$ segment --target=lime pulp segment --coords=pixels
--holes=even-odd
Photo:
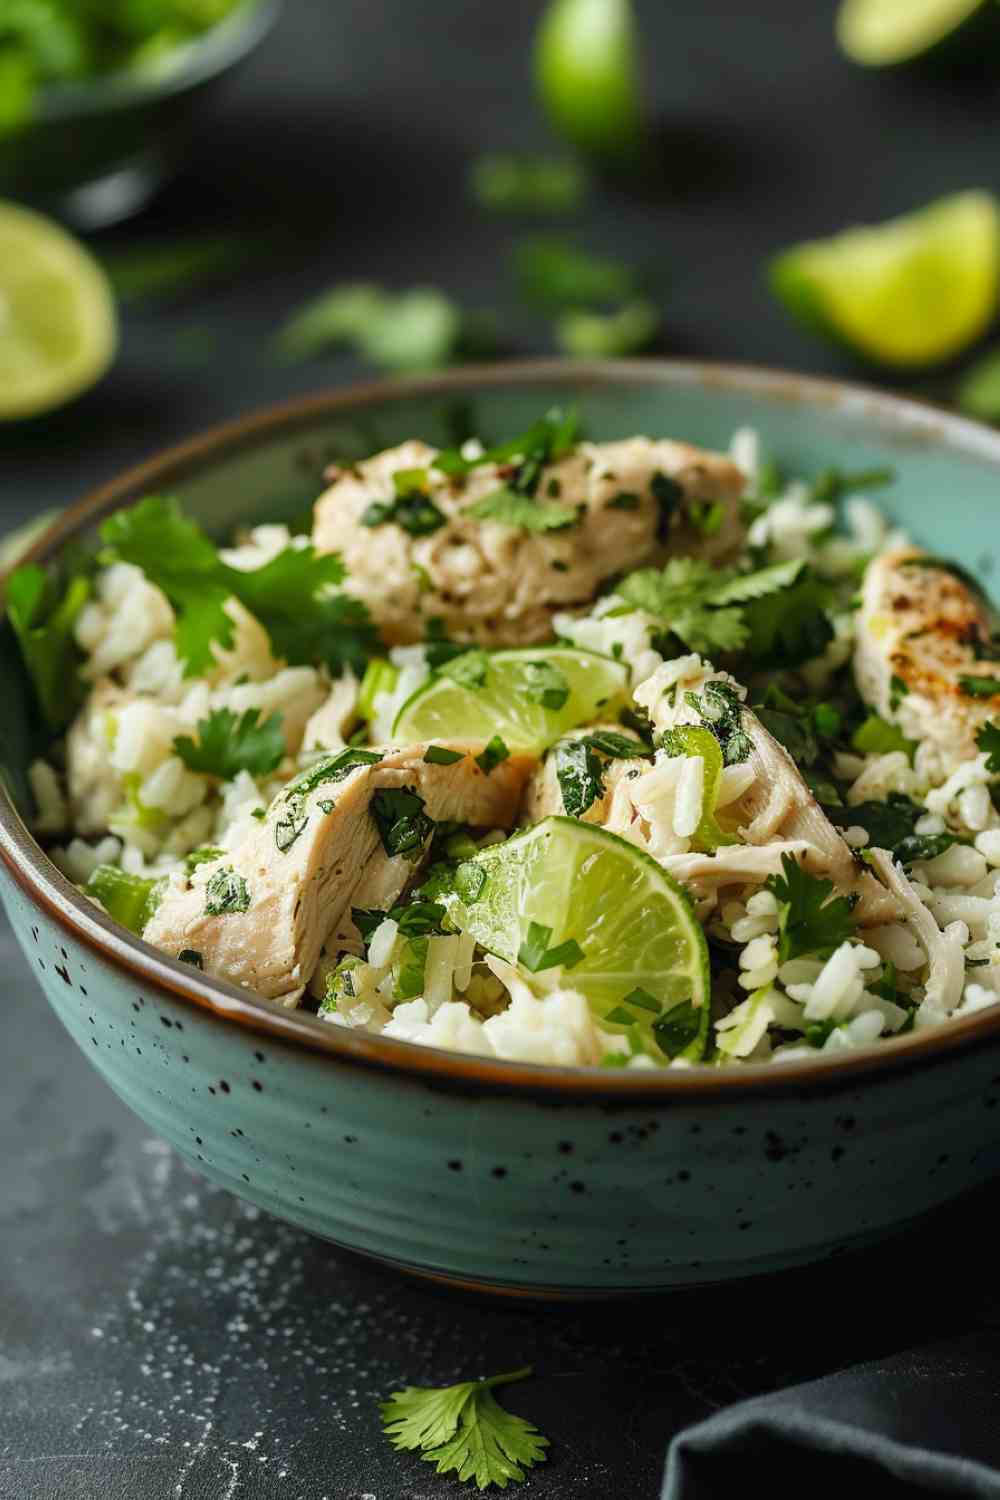
[[[488,739],[498,734],[511,749],[541,752],[570,729],[601,719],[612,720],[625,702],[630,671],[624,664],[598,654],[570,647],[542,647],[492,652],[487,659],[483,686],[470,686],[444,674],[431,677],[401,706],[393,727],[393,740],[398,743],[459,739]],[[569,689],[564,701],[554,708],[552,694],[546,704],[532,686],[533,668],[539,662],[554,668]]]
[[[700,1057],[704,1051],[709,1019],[710,983],[707,945],[686,893],[653,859],[616,834],[558,815],[476,855],[474,861],[487,877],[476,900],[467,906],[455,900],[449,908],[450,919],[488,951],[515,963],[533,923],[551,930],[547,943],[553,949],[573,939],[584,955],[563,973],[563,984],[583,993],[602,1028],[622,1035],[624,1051],[641,1051],[662,1063],[666,1056]]]

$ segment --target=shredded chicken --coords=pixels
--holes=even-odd
[[[903,871],[896,865],[890,853],[884,850],[873,850],[872,863],[899,904],[903,919],[913,932],[927,955],[928,975],[925,987],[925,1003],[946,1015],[951,1014],[961,1002],[965,978],[964,957],[962,944],[942,933],[931,913],[914,891]]]

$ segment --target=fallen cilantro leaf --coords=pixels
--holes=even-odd
[[[613,312],[604,314],[585,309],[571,309],[560,316],[555,326],[556,344],[573,358],[611,358],[640,352],[648,348],[660,330],[661,314],[655,304],[645,299],[633,299]],[[721,522],[721,508],[718,513]]]
[[[1000,679],[989,676],[968,675],[959,677],[959,685],[961,690],[966,696],[979,699],[991,698],[1000,694]]]
[[[480,156],[473,164],[468,178],[471,195],[483,208],[499,213],[552,214],[571,213],[581,206],[589,188],[588,175],[582,165],[571,158],[501,154]]]
[[[481,753],[475,757],[476,763],[485,775],[490,775],[495,768],[510,756],[510,751],[503,739],[498,735],[494,735],[487,743]]]
[[[514,271],[521,293],[527,300],[546,307],[558,309],[626,302],[636,294],[636,274],[624,263],[595,256],[562,239],[545,236],[524,240],[515,246],[513,256]]]
[[[1000,772],[1000,722],[992,721],[983,725],[978,732],[976,739],[977,748],[988,756],[985,768],[991,773]]]
[[[6,584],[6,611],[15,634],[43,716],[50,730],[57,733],[69,722],[84,695],[84,686],[79,674],[82,657],[75,642],[74,629],[77,617],[90,595],[89,579],[83,574],[71,575],[62,585],[37,564],[24,564],[9,575]]]
[[[779,904],[779,959],[781,963],[805,955],[828,956],[854,933],[853,901],[843,896],[834,896],[834,882],[808,874],[789,853],[782,856],[782,876],[772,875],[764,885],[776,898]]]
[[[466,510],[465,514],[477,519],[491,520],[515,529],[537,532],[565,529],[578,523],[579,517],[577,509],[547,501],[539,501],[504,486],[487,495]]]
[[[239,716],[226,708],[212,711],[197,724],[197,742],[188,736],[176,737],[172,747],[189,770],[230,780],[243,770],[256,777],[268,776],[280,764],[286,753],[284,736],[281,730],[282,715],[278,712],[261,722],[259,709],[252,707]]]
[[[528,1377],[530,1368],[442,1388],[405,1387],[380,1404],[383,1425],[395,1449],[417,1452],[441,1474],[454,1472],[459,1479],[474,1482],[481,1491],[493,1483],[503,1490],[510,1481],[522,1482],[527,1471],[545,1459],[548,1440],[531,1424],[501,1407],[491,1392],[495,1387]]]
[[[385,852],[391,857],[402,854],[412,858],[418,855],[435,829],[435,823],[425,811],[424,799],[412,788],[381,788],[373,797],[370,807]]]

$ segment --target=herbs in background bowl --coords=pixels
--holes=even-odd
[[[158,0],[154,3],[123,3],[113,0],[7,0],[0,12],[0,136],[14,133],[34,118],[40,93],[46,86],[81,82],[124,71],[155,73],[163,68],[178,49],[197,39],[245,4],[248,0]]]

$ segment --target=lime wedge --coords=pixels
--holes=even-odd
[[[970,43],[979,23],[996,22],[1000,16],[995,0],[843,0],[837,16],[836,31],[840,47],[851,60],[869,67],[886,67],[908,62],[936,51],[946,43],[955,42],[968,30]]]
[[[456,739],[487,740],[498,734],[509,748],[540,753],[568,730],[600,719],[613,719],[626,700],[629,672],[624,664],[599,654],[569,647],[546,646],[475,654],[457,658],[459,664],[478,658],[481,680],[478,686],[443,673],[430,678],[401,706],[393,727],[393,741],[401,743]]]
[[[535,75],[540,100],[554,129],[582,150],[609,160],[633,157],[643,144],[643,111],[635,20],[630,0],[552,0],[540,23],[535,44]]]
[[[513,963],[531,947],[537,956],[541,930],[546,951],[577,943],[583,956],[564,965],[563,982],[584,994],[603,1028],[621,1035],[623,1054],[642,1052],[660,1062],[679,1055],[694,1060],[703,1055],[709,1022],[710,974],[706,941],[687,894],[652,858],[621,838],[595,826],[561,816],[549,818],[501,844],[490,846],[458,869],[464,873],[460,886],[466,893],[480,885],[475,898],[449,904],[449,919],[486,949]],[[486,877],[480,884],[470,867],[477,867]]]
[[[66,402],[93,384],[108,367],[117,344],[116,317],[112,295],[104,273],[81,245],[51,221],[11,203],[0,201],[0,421],[21,418],[44,412]]]
[[[831,239],[800,244],[779,255],[770,266],[771,289],[795,317],[878,362],[910,369],[933,364],[958,352],[982,334],[995,316],[1000,288],[1000,206],[990,193],[971,191],[942,199],[915,213],[878,226],[850,229]]]

